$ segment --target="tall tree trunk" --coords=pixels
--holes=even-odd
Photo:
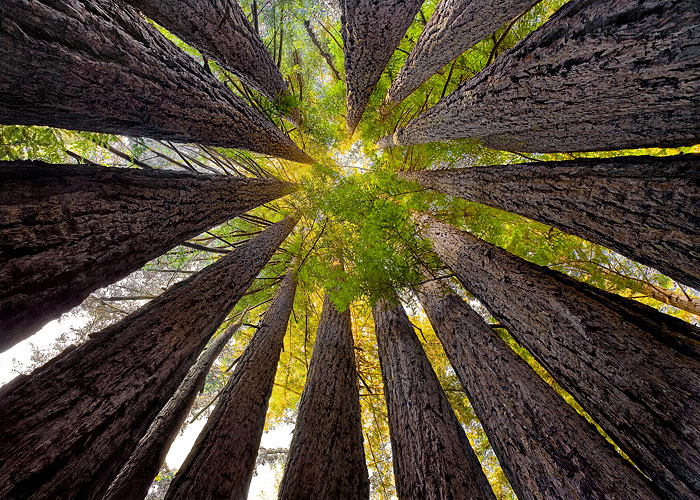
[[[127,2],[200,51],[209,58],[218,62],[245,83],[255,88],[272,100],[286,92],[286,85],[281,74],[255,29],[250,23],[236,0],[127,0]]]
[[[700,88],[700,72],[697,65],[700,55],[700,9],[696,0],[610,0],[603,2],[573,0],[566,4],[546,23],[474,77],[460,85],[453,93],[402,129],[380,141],[382,147],[423,143],[461,138],[474,138],[493,149],[538,152],[615,150],[628,148],[685,146],[700,143],[700,104],[697,98]]]
[[[309,20],[304,20],[303,24],[309,38],[326,62],[332,73],[336,81],[341,81],[342,79],[333,62],[331,55],[321,44],[316,35],[311,27]]]
[[[354,131],[362,116],[373,91],[393,53],[413,21],[423,2],[422,0],[384,0],[380,2],[372,0],[341,0],[341,24],[345,58],[345,74],[347,94],[347,127],[350,134]]]
[[[212,414],[191,451],[172,482],[165,499],[196,498],[200,500],[245,500],[254,471],[258,449],[264,428],[266,414],[288,321],[293,305],[296,288],[294,271],[290,270],[281,283],[253,338],[238,362],[235,370],[222,393]]]
[[[321,500],[341,499],[350,500],[369,499],[369,482],[363,447],[363,440],[350,310],[339,313],[326,293],[306,383],[299,406],[298,416],[283,478],[279,490],[279,500],[303,500],[311,498]]]
[[[0,92],[0,122],[7,124],[40,125],[134,136],[143,136],[180,142],[197,142],[207,145],[240,148],[304,163],[313,163],[312,159],[258,112],[248,106],[194,60],[171,43],[132,8],[114,0],[7,0],[0,3]]]
[[[452,499],[495,499],[492,489],[470,444],[445,395],[402,306],[389,304],[382,300],[375,304],[373,310],[378,348],[388,414],[397,495],[400,500],[417,499],[433,500]]]
[[[549,162],[403,173],[403,178],[417,181],[424,187],[519,214],[612,249],[632,259],[654,268],[678,281],[700,289],[700,154],[666,157],[637,156],[605,159]]]
[[[638,499],[655,499],[660,498],[637,470],[614,450],[597,431],[552,389],[459,297],[433,280],[421,285],[419,298],[455,372],[458,376],[499,460],[505,474],[520,500],[633,498]]]
[[[199,273],[180,283],[118,323],[94,334],[88,342],[73,350],[66,351],[26,377],[19,377],[0,390],[0,495],[4,499],[100,499],[161,409],[174,393],[197,356],[229,312],[295,225],[296,219],[288,218],[271,227]]]
[[[203,389],[212,364],[234,334],[241,327],[241,320],[229,327],[208,345],[191,368],[173,396],[159,413],[125,465],[101,500],[123,500],[129,498],[141,500],[147,496],[150,487],[160,468],[171,445],[175,439],[199,391]]]
[[[387,101],[399,103],[430,78],[441,68],[477,43],[520,14],[526,12],[540,0],[508,0],[504,2],[495,3],[484,0],[441,0],[396,78],[392,83],[387,95]]]
[[[294,185],[276,180],[191,174],[175,172],[69,165],[52,165],[41,162],[0,162],[0,269],[0,352],[29,336],[49,321],[82,302],[90,293],[127,275],[178,244],[255,207],[293,191]]]
[[[543,267],[537,266],[455,228],[424,215],[418,217],[424,235],[433,243],[434,249],[465,285],[509,331],[580,404],[649,477],[672,498],[694,499],[700,491],[700,410],[700,333],[698,328],[631,300],[608,293]]]

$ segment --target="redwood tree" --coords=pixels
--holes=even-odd
[[[700,332],[698,328],[639,303],[598,289],[562,274],[526,261],[469,234],[425,215],[418,217],[424,235],[431,241],[436,252],[466,286],[509,331],[576,400],[649,477],[672,498],[693,499],[700,491],[700,430],[696,425],[700,418]]]
[[[450,499],[495,499],[492,489],[470,444],[446,397],[401,304],[392,305],[381,299],[373,307],[376,335],[388,414],[396,490],[400,500],[417,499],[433,500]]]
[[[296,224],[296,219],[290,217],[272,226],[202,271],[183,281],[121,321],[93,335],[89,341],[79,347],[64,352],[26,377],[19,377],[0,389],[0,498],[15,500],[33,498],[99,499],[125,463],[161,409],[174,393],[197,356],[230,311]]]

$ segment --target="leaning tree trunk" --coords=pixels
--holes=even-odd
[[[279,500],[303,500],[312,498],[320,500],[343,499],[369,499],[369,482],[363,447],[363,440],[350,310],[339,313],[326,293],[306,383],[299,406],[298,415],[283,478],[279,490]]]
[[[0,351],[29,336],[46,323],[80,303],[94,290],[117,281],[178,244],[255,207],[293,191],[294,185],[276,180],[191,174],[175,172],[71,165],[51,165],[40,162],[0,162],[0,271]]]
[[[561,8],[549,21],[425,113],[394,134],[381,140],[380,146],[405,145],[472,137],[493,149],[539,152],[610,150],[646,147],[671,147],[697,144],[700,140],[700,102],[697,97],[700,92],[700,9],[696,0],[610,0],[603,2],[572,0]]]
[[[297,219],[287,218],[239,247],[209,267],[177,285],[121,321],[92,336],[90,340],[76,349],[67,351],[26,377],[19,377],[0,389],[0,495],[3,499],[96,499],[101,497],[127,460],[159,411],[174,393],[200,351],[294,226]]]
[[[455,372],[458,376],[499,460],[504,472],[519,500],[577,499],[656,499],[660,498],[637,470],[614,450],[597,431],[536,374],[462,299],[433,280],[420,286],[419,298]]]
[[[185,461],[178,471],[167,492],[166,499],[195,498],[199,500],[245,500],[254,471],[258,449],[264,428],[266,414],[288,321],[293,305],[296,286],[294,271],[290,270],[281,283],[253,338],[238,362],[235,370],[222,393],[212,414]]]
[[[229,327],[208,345],[191,368],[173,396],[160,412],[122,469],[101,500],[123,500],[129,498],[141,500],[147,496],[149,489],[161,466],[170,447],[174,440],[199,392],[203,389],[211,366],[233,335],[241,327],[241,320]]]
[[[672,498],[694,499],[700,492],[700,411],[700,334],[698,328],[631,300],[600,290],[562,274],[531,263],[428,216],[419,216],[423,234],[433,243],[434,249],[465,285],[511,333],[580,404],[649,477]]]
[[[372,93],[393,53],[413,21],[423,2],[422,0],[383,0],[378,2],[373,0],[341,0],[341,24],[345,58],[345,74],[347,97],[347,127],[350,133],[354,131],[362,116]]]
[[[4,0],[0,5],[0,87],[0,123],[49,126],[169,140],[239,148],[311,164],[312,159],[298,148],[293,141],[242,100],[140,17],[136,10],[115,0]]]
[[[510,0],[496,3],[485,0],[441,0],[396,78],[392,83],[387,95],[387,102],[399,103],[448,63],[512,19],[528,10],[541,0]]]
[[[242,81],[258,90],[272,100],[286,92],[286,85],[280,72],[263,43],[236,0],[127,0],[127,2],[197,49],[203,54],[219,63],[234,74]]]
[[[494,494],[477,458],[468,441],[467,437],[445,395],[402,306],[398,304],[393,306],[382,300],[377,302],[373,309],[378,349],[388,413],[396,488],[399,500],[418,499],[432,500],[453,499],[495,499]]]
[[[417,181],[424,187],[519,214],[555,227],[563,231],[600,244],[656,269],[678,281],[700,289],[700,154],[665,157],[636,156],[605,159],[545,162],[508,166],[495,166],[403,173],[402,178]]]

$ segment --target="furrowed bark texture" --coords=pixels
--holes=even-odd
[[[212,364],[231,338],[241,325],[240,321],[228,328],[207,346],[190,370],[173,396],[159,413],[125,465],[101,500],[144,499],[166,456],[199,392],[203,389]]]
[[[293,141],[226,87],[143,19],[135,9],[115,0],[5,0],[0,5],[0,107],[0,123],[47,126],[170,140],[178,142],[197,142],[208,145],[239,148],[310,164],[312,159],[298,148]]]
[[[363,447],[363,440],[350,310],[339,313],[326,293],[305,386],[299,406],[298,416],[283,478],[279,490],[278,500],[303,500],[310,499],[327,500],[342,499],[369,499],[369,482]]]
[[[420,286],[419,298],[454,370],[457,374],[500,462],[505,474],[520,500],[633,498],[638,499],[660,499],[643,477],[606,442],[603,437],[534,372],[463,300],[432,280]]]
[[[263,43],[236,0],[127,0],[127,2],[183,40],[192,45],[205,55],[219,63],[234,74],[242,81],[258,90],[272,100],[287,90],[283,77]]]
[[[442,0],[436,8],[399,73],[388,91],[387,100],[398,104],[448,63],[512,19],[534,6],[540,0],[509,0],[497,3],[481,0]]]
[[[700,4],[695,0],[613,0],[602,2],[591,0],[573,0],[561,8],[550,20],[421,116],[379,143],[384,147],[473,137],[492,149],[537,152],[609,150],[648,147],[671,147],[697,144],[700,140],[700,67]]]
[[[401,304],[393,306],[384,301],[378,301],[373,309],[378,349],[388,413],[393,462],[397,494],[399,499],[447,500],[452,499],[495,499],[492,489],[470,444],[446,397]]]
[[[195,498],[199,500],[243,500],[247,498],[265,422],[266,414],[289,317],[293,306],[296,284],[295,274],[291,270],[284,278],[257,331],[236,366],[235,370],[222,393],[212,414],[197,440],[192,450],[174,478],[167,492],[166,499]]]
[[[178,244],[255,207],[294,191],[294,185],[276,180],[192,174],[173,172],[71,165],[51,165],[41,162],[0,162],[0,265],[0,351],[29,336],[46,323],[79,304],[94,290],[117,281]]]
[[[347,127],[352,134],[358,124],[373,91],[393,53],[413,21],[423,2],[422,0],[341,0],[341,24],[345,58],[345,75],[347,94]]]
[[[120,322],[93,335],[88,342],[73,350],[66,351],[28,376],[18,378],[0,389],[0,495],[4,499],[99,499],[117,475],[161,409],[175,392],[197,356],[229,312],[295,225],[297,220],[289,218],[274,225],[207,268],[175,286]]]
[[[494,166],[405,173],[401,177],[417,181],[424,187],[519,214],[612,249],[632,259],[654,268],[680,282],[700,290],[700,154],[666,157],[637,156],[596,160],[582,160],[534,163],[509,166]]]
[[[424,215],[418,217],[423,233],[433,244],[435,251],[465,285],[510,332],[577,401],[669,498],[695,499],[700,491],[700,392],[700,364],[698,328],[638,303],[595,288],[544,267],[537,266],[446,224]]]

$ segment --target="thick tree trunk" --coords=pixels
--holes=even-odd
[[[552,389],[460,298],[435,281],[421,285],[419,298],[454,370],[457,374],[500,462],[506,476],[520,500],[579,499],[656,499],[660,498],[637,470],[614,450],[597,431]]]
[[[306,163],[314,162],[269,121],[233,94],[219,81],[142,19],[136,10],[115,0],[5,0],[0,5],[0,85],[0,124],[40,125],[134,136],[143,136],[180,142],[198,142],[209,145],[240,148]]]
[[[175,172],[69,165],[51,165],[40,162],[20,162],[0,162],[0,269],[0,351],[29,336],[46,323],[80,303],[93,291],[116,281],[182,242],[255,207],[293,191],[294,185],[276,180],[190,174]]]
[[[540,0],[512,0],[496,3],[485,0],[441,0],[396,78],[392,83],[387,95],[387,101],[399,103],[448,63],[512,19],[534,6]]]
[[[173,396],[157,416],[129,459],[101,500],[122,500],[130,498],[141,500],[145,498],[151,485],[159,470],[171,445],[175,439],[199,391],[203,389],[211,366],[233,335],[241,327],[241,320],[228,328],[208,345],[191,368]]]
[[[347,127],[351,134],[354,131],[362,116],[373,91],[393,53],[413,21],[423,2],[422,0],[341,0],[341,22],[345,59],[345,75],[347,94]]]
[[[373,309],[378,348],[388,414],[397,495],[400,500],[417,499],[432,500],[455,499],[495,499],[493,491],[469,442],[446,397],[401,304],[393,306],[384,301],[378,301]]]
[[[286,85],[282,76],[262,41],[250,23],[236,0],[126,0],[132,5],[211,59],[217,61],[245,83],[255,88],[272,100],[286,92]]]
[[[696,424],[700,419],[700,336],[698,328],[638,303],[595,288],[557,272],[535,265],[428,216],[418,216],[423,234],[433,243],[434,249],[465,285],[509,331],[580,404],[649,477],[672,498],[695,499],[700,491],[700,430]]]
[[[654,268],[680,282],[700,289],[700,154],[666,157],[637,156],[606,159],[532,163],[512,166],[496,166],[404,173],[403,178],[417,181],[424,187],[519,214],[612,249],[632,259]]]
[[[369,498],[369,482],[364,453],[358,389],[350,311],[339,313],[326,293],[306,383],[299,406],[297,421],[282,481],[279,490],[279,500],[334,499],[357,500]]]
[[[425,113],[394,134],[379,141],[382,147],[423,143],[460,138],[473,138],[494,149],[537,152],[613,150],[628,148],[685,146],[700,143],[700,70],[697,65],[700,55],[700,7],[696,0],[572,0],[561,8],[549,21]]]
[[[88,342],[73,350],[68,350],[27,377],[20,377],[0,389],[0,495],[3,499],[99,499],[123,466],[157,414],[174,393],[197,356],[229,312],[295,225],[296,219],[288,218],[271,227],[199,273],[180,283],[118,323],[95,334]]]
[[[245,500],[254,471],[258,449],[264,428],[266,414],[288,321],[293,305],[296,288],[296,279],[293,271],[289,271],[280,285],[253,338],[238,362],[210,417],[191,451],[169,487],[166,499],[195,498],[199,500]]]

